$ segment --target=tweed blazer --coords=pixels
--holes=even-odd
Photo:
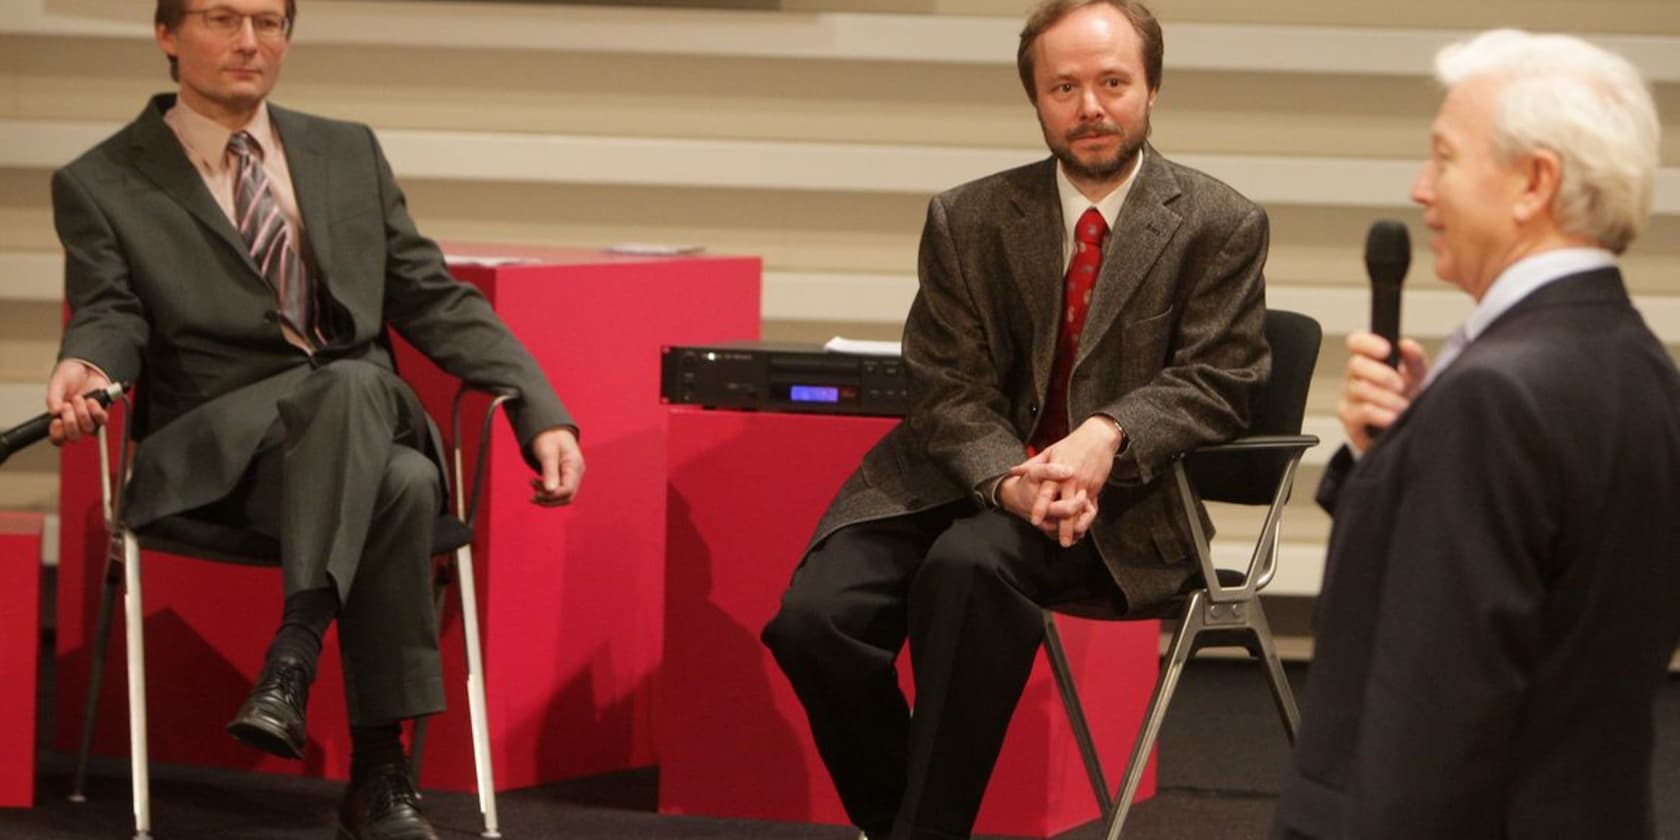
[[[375,136],[366,126],[311,116],[270,105],[271,122],[285,145],[305,234],[303,255],[326,296],[322,319],[330,342],[312,358],[286,341],[276,312],[276,291],[254,265],[238,232],[214,200],[163,117],[176,97],[162,94],[149,102],[137,119],[52,176],[54,219],[66,256],[65,294],[72,311],[59,356],[92,361],[118,382],[144,378],[139,432],[145,437],[135,459],[126,516],[133,526],[215,501],[234,487],[276,415],[275,404],[315,367],[340,359],[358,359],[393,370],[385,330],[390,327],[450,373],[474,384],[518,388],[524,397],[507,412],[522,445],[543,429],[573,423],[534,360],[506,328],[477,290],[450,278],[437,245],[419,235]]]
[[[1107,242],[1068,389],[1068,414],[1074,424],[1095,413],[1109,414],[1124,426],[1129,442],[1115,463],[1091,532],[1097,549],[1133,607],[1143,607],[1172,595],[1190,573],[1190,533],[1169,482],[1159,480],[1174,454],[1240,434],[1248,422],[1251,399],[1268,377],[1270,356],[1263,334],[1267,217],[1262,209],[1225,184],[1149,150]],[[1062,308],[1064,228],[1052,158],[955,187],[931,200],[921,241],[918,291],[905,325],[903,346],[913,403],[905,420],[866,454],[859,469],[844,483],[816,530],[812,546],[847,524],[898,515],[965,499],[984,506],[990,482],[1024,459],[1047,392]]]

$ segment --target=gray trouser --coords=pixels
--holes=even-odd
[[[238,488],[214,509],[243,516],[246,525],[280,542],[286,594],[333,586],[342,606],[338,624],[350,722],[354,725],[375,725],[442,711],[444,704],[432,586],[431,534],[443,501],[442,479],[436,464],[422,452],[433,448],[426,417],[415,393],[393,372],[366,362],[340,359],[313,371],[294,392],[278,402],[278,416]]]

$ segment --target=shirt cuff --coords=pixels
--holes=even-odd
[[[97,365],[84,359],[71,357],[66,361],[73,361],[82,365],[91,371],[103,377],[109,382],[115,381],[101,368]]]

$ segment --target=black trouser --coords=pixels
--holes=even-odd
[[[278,417],[237,489],[209,510],[276,539],[280,544],[286,594],[335,586],[342,606],[337,623],[351,725],[378,725],[443,710],[444,704],[433,593],[432,532],[443,501],[442,479],[435,464],[420,451],[431,447],[424,411],[411,389],[389,370],[362,361],[340,360],[313,371],[296,390],[278,403]]]
[[[1022,519],[1001,511],[975,511],[964,503],[849,527],[832,534],[805,558],[763,636],[807,710],[815,741],[851,819],[874,838],[967,838],[1043,634],[1040,604],[1107,598],[1121,605],[1124,600],[1089,539],[1065,550]],[[913,717],[899,688],[894,660],[907,637],[916,690]]]

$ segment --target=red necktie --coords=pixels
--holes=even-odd
[[[1069,380],[1102,258],[1102,243],[1109,229],[1099,210],[1092,206],[1082,214],[1075,227],[1075,251],[1067,270],[1064,286],[1064,316],[1059,327],[1056,351],[1047,395],[1043,406],[1041,419],[1031,442],[1034,451],[1040,451],[1066,436],[1070,432],[1067,408]]]

